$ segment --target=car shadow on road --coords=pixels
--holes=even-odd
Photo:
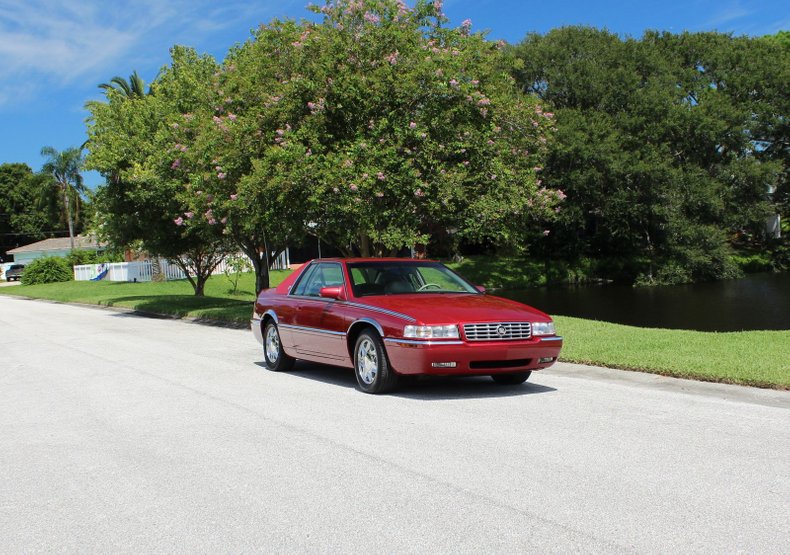
[[[510,397],[555,392],[555,388],[528,381],[523,384],[512,386],[505,386],[497,384],[487,376],[448,377],[438,376],[426,376],[417,378],[407,378],[393,391],[389,395],[411,399],[428,401],[452,399]],[[350,389],[358,389],[353,370],[339,367],[309,362],[297,361],[292,370],[286,374]],[[266,368],[263,361],[254,363],[259,367]],[[534,379],[537,373],[533,373],[530,379]]]

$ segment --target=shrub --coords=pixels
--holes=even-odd
[[[73,280],[73,271],[66,259],[59,257],[43,257],[35,260],[27,265],[22,275],[21,281],[23,285],[30,285],[70,281]]]

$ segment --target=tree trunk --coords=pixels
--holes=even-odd
[[[367,234],[363,234],[360,238],[360,253],[361,257],[366,258],[371,256],[370,243],[370,239]]]
[[[207,280],[207,276],[198,275],[194,284],[194,291],[195,296],[200,296],[200,297],[204,296],[204,292],[205,284]]]
[[[61,186],[63,190],[64,198],[64,205],[66,213],[68,227],[69,231],[70,243],[70,249],[73,250],[75,249],[74,235],[74,228],[68,192],[68,184],[62,184]]]
[[[270,288],[270,279],[268,262],[265,249],[262,253],[260,248],[238,241],[237,244],[252,263],[255,274],[255,280],[256,298],[262,289]]]

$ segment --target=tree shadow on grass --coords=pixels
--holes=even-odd
[[[193,318],[199,321],[220,321],[234,327],[246,327],[252,312],[252,304],[249,300],[227,299],[215,297],[198,297],[191,295],[156,295],[144,296],[137,295],[107,299],[102,304],[109,306],[116,306],[131,309],[133,313],[139,316],[165,318]]]
[[[470,398],[488,398],[511,397],[554,392],[555,388],[529,382],[513,386],[504,386],[497,384],[488,376],[446,377],[423,376],[418,378],[407,378],[392,392],[387,395],[410,399],[426,401]],[[297,361],[292,370],[288,374],[344,388],[358,389],[354,371],[351,369],[304,361]],[[266,369],[265,362],[255,362],[261,368]]]

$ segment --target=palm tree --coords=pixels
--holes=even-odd
[[[71,249],[74,250],[74,225],[71,207],[71,197],[81,195],[85,190],[80,172],[83,164],[82,153],[80,149],[72,147],[61,152],[52,147],[48,146],[41,149],[41,155],[48,159],[42,167],[42,172],[52,175],[63,197],[64,204],[69,231]]]
[[[129,77],[128,82],[125,78],[118,76],[113,77],[109,83],[103,83],[97,86],[105,91],[112,90],[118,90],[122,92],[122,94],[128,98],[143,97],[147,94],[145,90],[145,82],[138,74],[135,70]]]

